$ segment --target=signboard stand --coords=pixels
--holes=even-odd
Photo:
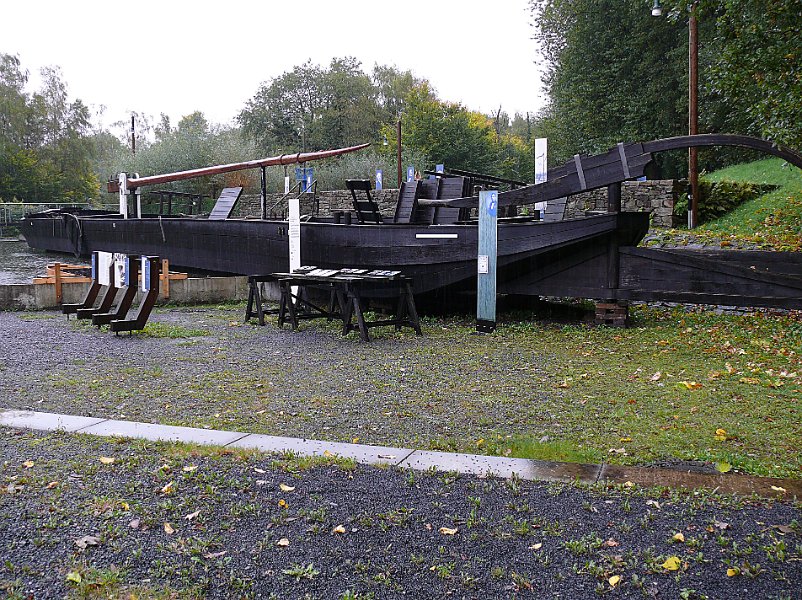
[[[477,332],[484,333],[493,333],[496,328],[496,282],[498,194],[496,190],[480,191],[479,201],[478,246],[477,275]]]

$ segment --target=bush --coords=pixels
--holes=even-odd
[[[712,221],[726,214],[741,204],[754,199],[773,190],[776,186],[764,184],[723,180],[717,182],[699,181],[700,195],[698,207],[698,220],[699,224]],[[674,216],[684,217],[688,210],[688,194],[683,194],[674,205]]]

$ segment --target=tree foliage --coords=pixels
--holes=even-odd
[[[22,67],[18,57],[0,53],[0,198],[7,201],[46,202],[58,201],[81,202],[98,194],[98,183],[92,168],[92,154],[94,147],[87,135],[90,128],[90,115],[87,107],[80,99],[70,103],[59,68],[49,67],[42,69],[42,88],[33,94],[27,93],[28,73]]]
[[[683,44],[686,33],[682,25],[665,19],[653,19],[645,3],[622,0],[532,0],[532,6],[536,16],[536,36],[544,55],[546,70],[545,83],[550,102],[548,117],[552,122],[549,127],[560,139],[551,145],[553,159],[560,161],[565,160],[575,153],[598,153],[620,141],[650,139],[680,134],[686,130],[687,51]]]
[[[539,127],[550,130],[550,149],[555,160],[564,160],[575,152],[598,152],[618,141],[663,137],[687,133],[688,79],[688,19],[692,10],[697,16],[699,31],[700,132],[749,133],[798,147],[802,146],[802,65],[799,40],[799,26],[802,21],[802,0],[663,0],[667,18],[651,18],[650,2],[621,0],[531,0],[536,33],[546,68],[545,82],[550,104],[539,120]],[[671,159],[660,158],[668,168],[666,174],[680,175],[684,171],[682,155]]]

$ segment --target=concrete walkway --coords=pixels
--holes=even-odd
[[[715,489],[722,493],[755,494],[769,497],[802,498],[802,480],[780,479],[731,474],[708,474],[675,469],[568,463],[456,453],[447,453],[391,447],[343,443],[146,423],[51,413],[0,409],[0,425],[15,428],[88,434],[100,436],[134,438],[156,441],[175,441],[257,450],[274,453],[288,451],[307,456],[335,455],[365,464],[378,464],[421,470],[433,468],[439,471],[454,471],[467,474],[506,477],[518,476],[522,479],[532,480],[594,483],[604,480],[612,483],[675,487]]]

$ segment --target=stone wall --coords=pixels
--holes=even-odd
[[[670,228],[678,224],[681,220],[673,215],[673,206],[685,188],[684,182],[673,180],[650,180],[641,182],[631,181],[622,183],[622,209],[628,211],[652,213],[652,226]],[[352,210],[352,197],[348,190],[318,191],[317,196],[318,210],[314,210],[314,199],[312,194],[302,194],[301,199],[301,214],[317,214],[325,217],[335,211]],[[607,211],[607,191],[603,188],[568,197],[565,211],[565,218],[574,218],[585,215],[586,211]],[[393,218],[398,194],[398,189],[385,189],[371,192],[385,218]],[[261,212],[259,195],[249,195],[241,197],[234,214],[238,217],[259,217]],[[282,198],[284,194],[269,194],[267,198],[268,210]],[[274,209],[274,215],[286,215],[286,201]]]
[[[352,197],[349,190],[335,190],[318,192],[316,196],[318,211],[314,210],[314,199],[312,194],[301,194],[300,211],[302,215],[309,214],[329,215],[336,211],[353,211]],[[387,218],[393,218],[398,195],[398,189],[384,189],[379,191],[371,190],[371,197],[378,203],[381,213]],[[250,195],[242,196],[236,208],[234,216],[245,217],[259,217],[261,214],[260,195]],[[281,200],[284,194],[268,194],[267,199],[268,214],[271,207]],[[283,213],[286,217],[287,205],[286,200],[274,209],[274,213],[278,215]]]
[[[652,213],[652,225],[656,227],[674,227],[681,220],[673,215],[674,205],[685,187],[684,183],[676,180],[650,180],[648,181],[630,181],[622,183],[622,211],[647,212]],[[607,190],[603,188],[568,197],[565,211],[565,218],[573,218],[584,216],[587,211],[607,211]]]

